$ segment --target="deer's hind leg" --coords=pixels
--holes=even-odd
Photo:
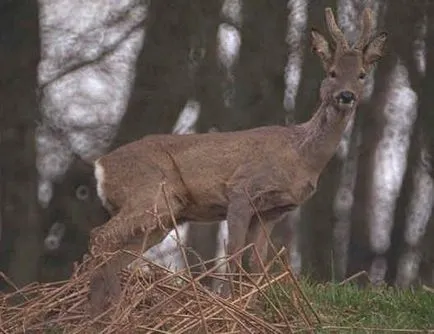
[[[139,252],[143,245],[144,235],[140,235],[133,238],[119,250],[109,255],[105,262],[101,263],[97,260],[95,264],[101,266],[95,269],[91,274],[89,290],[90,298],[91,314],[95,316],[102,312],[110,302],[116,302],[119,298],[121,294],[121,283],[117,273],[136,258],[133,254]],[[104,256],[102,255],[101,261],[104,261]]]
[[[253,250],[248,252],[248,266],[251,272],[257,273],[262,272],[263,269],[261,264],[266,265],[269,258],[268,253],[270,249],[274,251],[279,251],[274,244],[270,245],[272,232],[276,225],[283,223],[289,219],[289,212],[288,212],[277,216],[278,217],[272,217],[265,215],[261,219],[256,215],[252,218],[252,222],[248,234],[246,243],[248,244],[253,243],[258,253],[257,255]],[[284,240],[284,246],[288,247],[290,240]],[[286,235],[282,237],[286,239]],[[275,254],[270,254],[274,256]]]
[[[258,273],[262,272],[262,268],[261,261],[264,266],[267,260],[270,236],[273,229],[276,223],[275,221],[268,221],[260,219],[255,215],[252,219],[251,225],[250,225],[246,241],[246,244],[253,244],[256,251],[252,248],[249,249],[246,255],[247,257],[247,263],[249,271],[253,273]]]
[[[169,194],[152,205],[144,205],[140,203],[134,203],[134,205],[127,205],[115,216],[105,224],[92,230],[90,245],[91,252],[100,266],[91,274],[90,291],[91,312],[95,315],[102,312],[110,300],[118,300],[121,291],[120,280],[117,274],[136,258],[133,254],[122,251],[123,247],[127,250],[137,252],[137,256],[161,241],[173,226],[172,215],[176,218],[183,206],[176,197]],[[113,252],[106,261],[103,260],[105,252]]]

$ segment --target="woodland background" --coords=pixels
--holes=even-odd
[[[317,194],[291,217],[284,229],[290,229],[293,240],[291,252],[292,265],[295,270],[307,273],[317,280],[339,280],[365,269],[373,281],[406,286],[420,283],[434,285],[434,218],[432,212],[434,193],[432,170],[434,143],[434,94],[434,1],[412,0],[249,0],[96,0],[89,2],[62,0],[2,0],[0,6],[0,267],[18,287],[36,280],[47,281],[67,278],[75,262],[86,252],[89,229],[106,221],[107,217],[96,196],[91,161],[113,148],[152,133],[225,131],[243,129],[270,124],[285,124],[307,120],[315,109],[320,81],[324,74],[319,62],[309,50],[309,28],[315,27],[325,32],[324,7],[333,6],[339,22],[351,42],[358,38],[360,13],[366,5],[374,9],[377,28],[389,32],[388,53],[370,78],[368,88],[355,120],[348,128],[336,154],[322,175]],[[189,242],[205,256],[213,255],[218,226],[189,228]]]

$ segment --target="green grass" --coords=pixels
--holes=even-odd
[[[410,289],[402,290],[384,287],[374,287],[360,288],[352,284],[340,285],[331,283],[325,284],[313,283],[303,279],[300,284],[303,291],[320,317],[322,325],[317,329],[318,333],[327,332],[324,328],[337,327],[346,327],[347,331],[343,328],[342,331],[359,333],[366,332],[377,332],[365,328],[376,328],[380,331],[388,329],[407,330],[402,332],[412,332],[409,330],[434,330],[434,294],[420,289]],[[276,305],[276,297],[280,301],[286,314],[294,314],[294,308],[281,290],[275,289],[276,293],[268,292],[271,301]],[[264,303],[266,317],[271,321],[277,317],[269,303]],[[291,291],[291,287],[284,287],[287,293]],[[355,329],[352,332],[348,327]]]

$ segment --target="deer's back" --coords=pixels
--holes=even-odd
[[[227,185],[237,170],[246,165],[265,166],[263,173],[271,172],[270,165],[274,164],[285,170],[291,163],[292,157],[295,153],[288,138],[288,127],[272,126],[242,131],[218,133],[183,135],[151,135],[122,147],[101,158],[98,163],[103,166],[106,180],[111,180],[112,186],[111,193],[120,192],[119,197],[128,196],[118,188],[128,189],[149,187],[151,183],[163,180],[177,184],[181,183],[188,195],[198,206],[209,210],[213,207],[224,207],[227,203]],[[257,173],[257,169],[246,168],[245,172]],[[290,181],[277,179],[276,186],[280,186],[279,181]]]

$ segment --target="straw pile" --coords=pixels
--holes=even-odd
[[[0,333],[166,333],[292,333],[295,329],[315,327],[318,323],[318,318],[303,294],[290,270],[276,256],[274,266],[285,266],[271,273],[269,264],[260,275],[247,275],[244,271],[242,281],[228,275],[219,279],[229,279],[233,288],[233,298],[224,299],[203,287],[198,281],[202,276],[213,275],[215,267],[193,279],[189,270],[173,273],[152,264],[152,275],[146,274],[139,270],[122,271],[122,296],[120,302],[109,309],[98,318],[90,318],[89,311],[88,293],[90,272],[88,260],[84,260],[68,281],[44,284],[38,283],[31,284],[12,293],[0,294]]]

